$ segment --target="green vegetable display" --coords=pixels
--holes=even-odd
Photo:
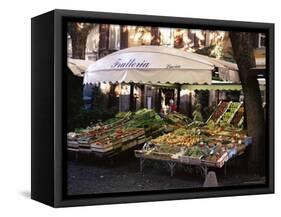
[[[163,144],[159,146],[156,146],[154,150],[153,149],[153,153],[162,153],[171,154],[175,154],[179,152],[180,152],[181,148],[180,146],[172,146],[164,144]]]
[[[220,127],[221,126],[225,126],[229,125],[233,117],[237,111],[240,106],[240,103],[238,102],[230,102],[230,105],[229,106],[223,115],[219,122]]]
[[[165,123],[158,114],[153,111],[154,110],[145,109],[141,109],[134,113],[132,117],[125,125],[126,128],[155,128],[159,127]]]
[[[193,146],[187,149],[187,150],[184,154],[185,156],[196,157],[200,157],[204,155],[204,153],[200,148],[199,146]]]

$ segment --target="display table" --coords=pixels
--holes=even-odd
[[[214,162],[205,160],[202,158],[196,158],[183,156],[183,151],[179,152],[180,153],[173,154],[161,153],[153,154],[153,150],[148,147],[147,143],[144,145],[142,150],[135,150],[135,158],[139,158],[140,164],[140,172],[143,172],[144,165],[145,161],[149,160],[154,161],[160,161],[168,165],[170,169],[170,175],[173,176],[176,165],[184,165],[188,171],[193,167],[200,171],[201,174],[204,178],[208,174],[209,168],[224,168],[224,172],[226,175],[226,166],[229,161],[236,159],[240,155],[244,154],[249,144],[251,144],[251,137],[248,137],[244,140],[247,141],[247,145],[245,145],[243,149],[235,150],[231,149],[226,151],[218,160]]]

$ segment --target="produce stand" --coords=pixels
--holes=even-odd
[[[171,114],[163,119],[152,110],[146,109],[142,109],[136,112],[125,112],[119,113],[113,118],[85,129],[79,129],[75,132],[68,133],[67,142],[67,149],[72,152],[79,153],[85,153],[92,154],[98,157],[112,157],[122,152],[142,144],[165,133],[183,126],[187,124],[185,116],[177,113]]]
[[[84,84],[108,83],[121,84],[130,84],[130,110],[133,110],[133,84],[139,84],[160,85],[171,84],[175,85],[179,92],[183,84],[191,84],[204,85],[212,83],[212,74],[214,69],[223,69],[224,71],[233,70],[237,70],[236,64],[231,64],[198,54],[178,50],[178,49],[159,46],[139,46],[120,50],[102,58],[87,67],[84,76]],[[164,133],[171,132],[187,123],[183,115],[179,115],[172,114],[162,120],[154,111],[150,110],[143,117],[138,114],[139,110],[135,113],[130,112],[123,117],[116,117],[106,123],[102,123],[82,130],[77,132],[72,132],[68,133],[68,141],[67,146],[69,151],[74,151],[80,153],[92,153],[98,156],[110,156],[144,143]],[[180,105],[180,94],[176,103]]]
[[[252,143],[252,138],[247,136],[247,132],[237,127],[235,119],[239,113],[239,118],[241,118],[241,109],[243,108],[243,104],[238,102],[231,102],[221,101],[206,123],[199,123],[193,122],[186,126],[169,133],[160,136],[147,142],[141,150],[135,150],[135,157],[140,158],[140,170],[142,173],[144,164],[146,160],[161,161],[169,165],[171,175],[172,177],[176,165],[179,164],[189,167],[195,167],[200,171],[203,176],[206,176],[209,168],[224,168],[226,174],[226,168],[227,162],[234,159],[244,153],[248,145]],[[233,121],[236,125],[232,125]]]
[[[154,148],[147,148],[151,145],[148,143],[145,144],[142,150],[135,150],[135,158],[139,158],[140,164],[140,172],[143,172],[144,164],[146,160],[159,161],[165,163],[169,166],[170,170],[170,175],[173,176],[175,168],[177,164],[185,165],[189,167],[195,167],[200,170],[203,177],[207,175],[209,168],[224,168],[226,174],[226,166],[229,161],[234,159],[244,153],[247,147],[251,142],[251,137],[246,137],[242,148],[230,149],[224,152],[217,161],[212,161],[204,159],[201,157],[189,157],[183,155],[184,151],[181,151],[173,155],[157,153],[159,154],[152,154]]]

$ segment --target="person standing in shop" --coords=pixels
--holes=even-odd
[[[176,110],[176,104],[175,104],[173,99],[170,99],[169,102],[169,112],[175,112]]]

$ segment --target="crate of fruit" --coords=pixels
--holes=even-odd
[[[111,141],[112,146],[115,148],[121,147],[122,145],[122,140],[121,139],[118,139]]]
[[[126,135],[122,136],[122,144],[123,144],[127,142],[130,140],[131,140],[131,135]]]

